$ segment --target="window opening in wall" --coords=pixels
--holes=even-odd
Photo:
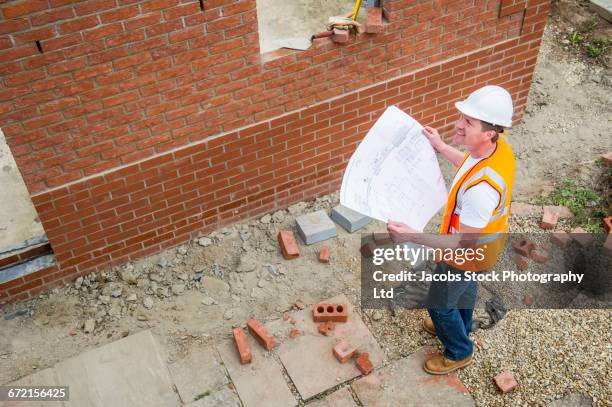
[[[257,0],[257,11],[258,17],[260,50],[262,54],[284,48],[303,50],[310,48],[312,35],[326,30],[329,18],[333,16],[341,16],[345,17],[353,13],[355,5],[355,0]],[[366,0],[363,0],[356,20],[363,24],[365,19],[366,11]]]

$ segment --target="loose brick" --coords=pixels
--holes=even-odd
[[[612,216],[610,216],[603,219],[603,226],[606,233],[612,233]]]
[[[606,165],[608,166],[612,166],[612,151],[602,155],[601,158],[602,162]]]
[[[322,263],[328,263],[329,261],[330,253],[330,249],[327,247],[323,247],[320,249],[319,256],[319,261]]]
[[[333,353],[336,358],[340,363],[344,363],[351,359],[357,352],[357,348],[352,345],[346,340],[342,340],[342,341],[336,344],[333,348]]]
[[[382,8],[376,7],[372,7],[367,9],[367,14],[366,18],[365,31],[367,33],[379,33],[383,31]]]
[[[518,385],[511,372],[507,370],[494,377],[494,381],[502,393],[507,393],[512,390]]]
[[[285,230],[281,230],[278,234],[278,242],[282,252],[284,258],[288,260],[294,259],[299,256],[299,249],[293,233],[292,231]]]
[[[539,226],[543,229],[553,229],[557,223],[559,217],[559,213],[550,206],[545,206],[543,210],[543,214],[542,219]]]
[[[524,256],[517,254],[516,254],[514,259],[515,263],[520,271],[523,271],[527,269],[528,265],[526,258]]]
[[[313,318],[314,322],[325,322],[329,321],[338,322],[346,322],[348,318],[347,304],[318,303],[313,306]]]
[[[585,248],[591,245],[593,241],[593,236],[584,230],[583,228],[578,227],[573,229],[570,233],[571,238],[578,243],[581,247]]]
[[[518,240],[514,243],[514,247],[515,251],[522,255],[526,257],[530,257],[531,251],[535,249],[536,247],[535,243],[532,241],[528,239],[524,238]]]
[[[360,353],[355,362],[357,367],[361,372],[364,375],[368,375],[373,369],[373,365],[370,360],[369,357],[369,353],[365,352],[361,352],[363,353]]]
[[[350,38],[350,34],[349,30],[340,29],[338,28],[334,28],[332,37],[331,37],[334,42],[339,43],[346,43],[348,42]]]
[[[535,249],[531,251],[531,258],[535,261],[539,263],[545,263],[547,262],[549,257],[549,253],[546,251],[542,249]]]
[[[373,235],[374,242],[375,242],[377,246],[382,246],[387,245],[393,243],[393,241],[390,234],[385,232],[374,232]]]
[[[241,364],[247,364],[251,362],[252,357],[247,337],[242,328],[238,327],[233,329],[233,333],[237,348],[240,358]]]
[[[334,328],[335,326],[333,322],[334,321],[326,321],[328,322],[320,323],[318,326],[318,332],[326,336],[329,336],[331,332]]]
[[[374,240],[370,240],[365,243],[365,244],[361,246],[360,251],[363,257],[368,258],[372,257],[375,250],[377,246],[375,241]]]
[[[296,328],[292,328],[290,332],[290,336],[291,338],[295,338],[300,335],[301,332]]]
[[[272,336],[260,322],[254,319],[247,320],[247,326],[249,331],[262,346],[268,350],[273,349],[276,344],[275,338]]]

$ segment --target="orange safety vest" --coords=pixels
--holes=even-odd
[[[461,221],[456,207],[458,194],[462,194],[470,188],[482,182],[489,183],[499,194],[500,200],[491,217],[475,244],[474,250],[480,249],[482,255],[471,261],[461,260],[462,261],[445,260],[448,264],[461,270],[482,271],[492,268],[495,264],[499,255],[503,249],[508,231],[508,221],[510,213],[511,198],[515,172],[515,161],[514,154],[505,134],[500,132],[494,152],[488,157],[483,159],[467,170],[450,191],[444,215],[440,229],[441,234],[461,233],[460,227]],[[457,171],[468,157],[470,153],[466,153]]]

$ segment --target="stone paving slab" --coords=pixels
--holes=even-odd
[[[252,354],[252,360],[250,364],[242,365],[233,339],[224,341],[217,346],[219,353],[228,372],[245,407],[292,407],[297,405],[297,401],[291,392],[282,374],[282,367],[273,354],[266,351],[251,335],[246,334]]]
[[[358,407],[351,394],[347,386],[328,395],[323,399],[314,401],[306,405],[309,407]]]
[[[339,384],[356,377],[361,374],[352,360],[342,364],[334,357],[332,350],[335,344],[343,339],[347,340],[361,351],[369,352],[372,363],[376,366],[380,365],[385,356],[373,336],[344,295],[340,295],[324,301],[330,303],[346,303],[348,307],[348,321],[344,323],[336,323],[332,336],[324,336],[318,332],[318,325],[312,321],[312,306],[289,315],[296,321],[295,327],[302,332],[298,337],[284,339],[293,325],[281,319],[267,323],[266,328],[278,338],[283,340],[276,351],[302,398],[306,400]]]
[[[342,205],[338,205],[332,209],[331,214],[331,219],[337,223],[350,233],[352,233],[366,226],[372,219],[360,213]]]
[[[296,218],[297,228],[298,233],[302,240],[308,245],[329,239],[330,238],[337,236],[336,226],[324,210],[319,210],[314,212],[302,215]]]
[[[58,386],[60,385],[57,380],[54,368],[47,368],[6,385],[8,386]],[[66,405],[61,401],[31,401],[0,401],[0,407],[60,407]]]
[[[220,390],[216,391],[209,395],[191,403],[186,405],[185,407],[220,407],[218,406],[227,407],[241,407],[240,399],[239,398],[235,391],[225,388]]]
[[[173,381],[179,393],[181,400],[185,403],[189,403],[195,400],[198,396],[208,392],[214,392],[226,386],[229,382],[219,356],[216,350],[209,346],[194,346],[187,356],[174,362],[168,366]]]
[[[56,364],[55,369],[58,384],[70,386],[70,401],[65,402],[65,406],[84,407],[94,406],[99,407],[145,406],[150,407],[175,407],[180,405],[179,398],[174,392],[165,360],[150,331],[146,330]]]
[[[475,402],[465,387],[454,373],[436,376],[427,374],[422,368],[423,363],[436,352],[433,348],[423,347],[413,354],[355,381],[351,385],[357,396],[365,407],[402,406],[436,407],[440,406],[451,407],[468,407],[475,406]]]
[[[603,18],[612,23],[612,0],[590,0],[590,9],[599,14]]]

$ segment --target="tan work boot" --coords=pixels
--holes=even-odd
[[[423,329],[432,335],[436,336],[436,330],[432,320],[430,317],[426,317],[423,321]]]
[[[472,362],[472,355],[466,358],[461,360],[455,361],[450,360],[441,354],[437,354],[437,355],[426,361],[423,367],[426,372],[430,374],[437,375],[441,375],[446,374],[468,365]]]

